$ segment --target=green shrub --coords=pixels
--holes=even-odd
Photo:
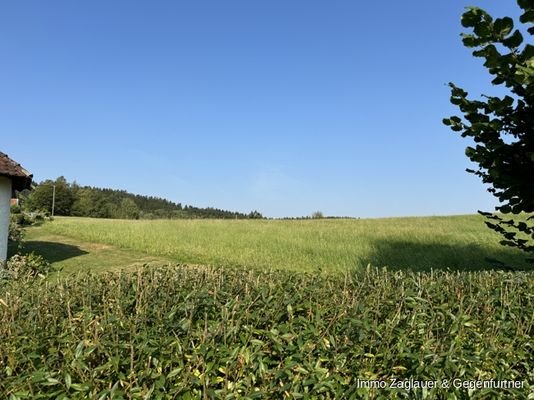
[[[77,277],[13,282],[0,295],[0,398],[27,399],[274,399],[493,399],[497,398],[526,399],[534,387],[534,281],[532,273],[481,272],[477,273],[413,273],[369,269],[360,273],[335,276],[282,272],[259,272],[231,269],[178,267],[163,269],[145,268],[133,273],[82,274]],[[524,388],[515,390],[487,389],[368,389],[359,387],[359,380],[374,379],[389,382],[394,379],[478,381],[496,379],[521,381]]]
[[[22,241],[24,234],[23,230],[20,224],[17,223],[17,218],[12,217],[10,221],[9,228],[8,236],[8,240],[15,243]]]
[[[24,212],[12,214],[12,218],[21,226],[28,226],[39,225],[50,218],[43,212],[39,212],[36,211],[32,212]]]
[[[41,256],[31,252],[30,254],[24,255],[17,254],[12,256],[5,264],[5,268],[8,278],[18,280],[16,279],[24,280],[39,277],[44,278],[52,269],[51,265]]]
[[[21,250],[22,246],[22,242],[24,237],[24,231],[21,225],[18,224],[16,220],[12,214],[10,221],[8,235],[8,254],[14,254]]]
[[[21,251],[23,246],[24,232],[24,226],[31,225],[32,223],[26,213],[22,212],[18,206],[12,206],[11,208],[10,221],[8,235],[8,255],[12,255],[17,253]]]

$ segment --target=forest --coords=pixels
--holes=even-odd
[[[237,219],[259,219],[264,217],[257,211],[252,211],[247,214],[210,207],[204,208],[181,204],[157,197],[133,194],[123,190],[86,186],[82,186],[75,182],[69,182],[62,176],[54,180],[46,180],[35,185],[34,190],[17,193],[21,207],[28,211],[41,211],[60,216],[71,216],[101,218],[130,219],[183,219],[206,218]]]

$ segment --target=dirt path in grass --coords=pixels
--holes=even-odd
[[[81,271],[116,271],[124,269],[131,269],[145,264],[164,265],[173,264],[172,260],[161,257],[150,256],[144,253],[131,250],[119,249],[110,245],[80,241],[72,238],[46,233],[39,227],[33,227],[26,230],[23,253],[34,252],[41,255],[64,273],[73,273]]]

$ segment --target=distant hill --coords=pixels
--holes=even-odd
[[[258,212],[254,210],[248,214],[209,207],[203,208],[177,203],[158,197],[133,194],[123,190],[85,186],[81,186],[75,182],[69,183],[64,177],[60,177],[55,180],[46,180],[36,185],[33,190],[20,193],[21,206],[29,211],[40,210],[51,212],[55,190],[54,214],[64,216],[76,216],[100,218],[147,219],[167,218],[176,219],[201,218],[246,219],[259,219],[264,217]]]

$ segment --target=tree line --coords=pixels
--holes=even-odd
[[[65,216],[74,216],[100,218],[133,219],[156,219],[165,218],[169,219],[206,218],[241,219],[259,219],[264,217],[257,211],[253,211],[248,214],[209,207],[203,208],[173,202],[162,198],[133,194],[123,190],[85,186],[81,186],[75,182],[70,183],[63,176],[53,180],[46,180],[38,184],[30,191],[25,191],[18,194],[21,207],[28,211],[43,211],[51,213],[53,208],[54,215]]]

